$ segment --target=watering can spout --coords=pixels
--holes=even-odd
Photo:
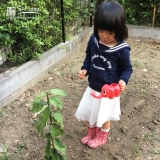
[[[91,95],[95,98],[99,99],[103,97],[102,96],[101,94],[97,95],[96,96],[95,92],[91,92],[90,95]]]

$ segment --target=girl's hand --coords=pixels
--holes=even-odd
[[[119,81],[120,88],[121,92],[122,90],[123,92],[126,87],[126,83],[122,80]]]
[[[87,70],[81,70],[79,73],[79,77],[82,81],[84,79],[87,73]]]

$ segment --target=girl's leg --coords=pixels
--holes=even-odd
[[[108,122],[105,122],[101,128],[102,131],[109,131],[110,129],[110,121],[106,121]]]
[[[87,122],[88,130],[88,134],[84,137],[81,139],[81,143],[83,144],[87,144],[87,142],[88,142],[92,139],[96,137],[96,135],[98,128],[97,129],[96,125],[89,125],[89,122]]]
[[[95,138],[91,140],[87,143],[89,147],[93,148],[97,148],[97,147],[102,145],[106,143],[108,135],[108,133],[110,129],[110,121],[106,121],[108,122],[105,122],[100,130],[99,129]]]

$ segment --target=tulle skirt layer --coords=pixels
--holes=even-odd
[[[116,97],[112,99],[106,98],[97,99],[90,95],[91,92],[96,92],[96,94],[100,94],[100,93],[95,91],[88,86],[80,102],[77,110],[75,114],[75,115],[79,120],[83,120],[88,121],[90,125],[95,125],[95,123],[97,127],[102,127],[102,125],[106,122],[110,120],[115,120],[115,121],[120,119],[121,110],[120,109],[120,97]]]

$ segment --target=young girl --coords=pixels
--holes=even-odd
[[[81,80],[88,76],[89,85],[86,90],[81,100],[78,108],[76,112],[75,116],[79,119],[87,121],[88,129],[88,134],[80,140],[82,144],[87,144],[90,148],[95,148],[102,145],[106,143],[108,134],[110,129],[110,120],[119,120],[121,112],[120,107],[120,97],[116,97],[112,99],[106,98],[97,99],[90,95],[92,91],[98,94],[100,93],[103,85],[106,84],[119,83],[121,92],[125,89],[132,72],[132,66],[130,60],[130,48],[124,40],[128,38],[128,32],[127,27],[125,24],[125,14],[123,8],[119,3],[114,0],[107,0],[102,3],[98,8],[95,14],[94,23],[94,34],[90,37],[86,51],[86,56],[84,60],[83,65],[79,74]]]

